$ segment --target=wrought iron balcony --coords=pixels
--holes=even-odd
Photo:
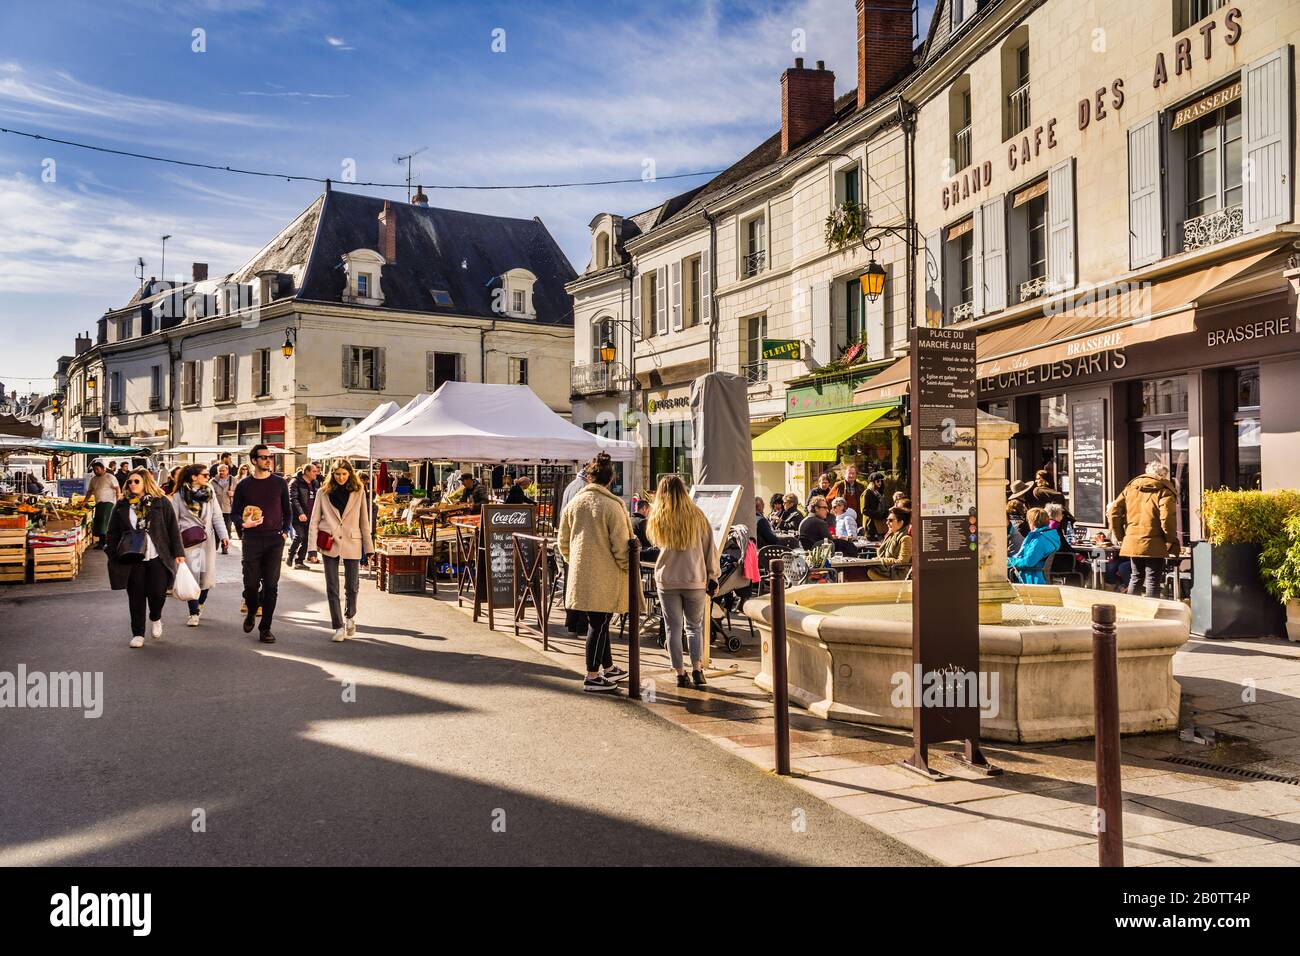
[[[1014,135],[1027,129],[1030,123],[1030,86],[1027,82],[1009,94],[1008,103],[1009,135]]]
[[[1042,296],[1046,290],[1047,280],[1045,275],[1033,278],[1019,284],[1019,301],[1024,302]]]
[[[950,314],[950,323],[954,323],[966,320],[973,317],[973,300],[968,300],[953,307]]]
[[[1244,231],[1243,208],[1238,204],[1196,217],[1187,219],[1184,223],[1184,251],[1191,251],[1208,247],[1241,236]]]
[[[765,250],[759,250],[749,254],[744,257],[743,268],[743,277],[747,278],[758,274],[764,268],[765,262]]]
[[[954,134],[954,155],[955,171],[959,171],[969,166],[972,162],[971,141],[971,126],[968,124]]]
[[[159,395],[151,395],[149,401],[149,409],[152,411],[160,410],[162,407],[162,397]]]
[[[573,366],[571,374],[571,396],[586,396],[618,394],[627,390],[630,382],[630,375],[627,367],[621,363],[596,362],[588,364]]]
[[[768,379],[768,362],[760,360],[742,365],[741,372],[745,377],[747,385],[753,385],[765,383]]]

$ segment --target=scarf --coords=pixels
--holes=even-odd
[[[198,519],[201,515],[203,506],[211,499],[211,489],[206,487],[191,484],[181,489],[181,496],[189,511]]]
[[[154,502],[152,496],[144,495],[142,496],[128,496],[127,501],[135,513],[138,530],[148,531],[148,518]]]

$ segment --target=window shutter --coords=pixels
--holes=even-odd
[[[346,344],[342,348],[342,387],[349,388],[355,387],[355,377],[353,371],[352,352],[352,348]]]
[[[435,381],[436,377],[435,372],[436,356],[436,352],[426,352],[426,386],[425,391],[431,392],[435,390],[436,386]]]
[[[661,335],[666,334],[668,330],[668,271],[666,266],[660,266],[656,272],[656,294],[655,298],[656,312],[656,323],[657,333]]]
[[[1072,289],[1077,284],[1074,168],[1074,158],[1070,157],[1049,169],[1048,180],[1047,223],[1048,258],[1047,271],[1049,290],[1056,292]]]
[[[266,353],[260,349],[254,349],[252,355],[252,390],[254,397],[263,394],[262,384],[263,380],[263,360]]]
[[[925,291],[925,301],[924,306],[927,324],[932,327],[942,326],[944,321],[943,284],[943,254],[942,235],[940,231],[935,231],[926,237],[923,256]]]
[[[986,201],[981,207],[983,249],[984,299],[984,312],[990,313],[1002,310],[1007,306],[1006,201],[1004,195]]]
[[[712,320],[711,307],[712,303],[711,296],[711,249],[705,249],[701,255],[700,280],[700,302],[698,308],[698,313],[703,324],[709,324]]]
[[[1292,217],[1292,188],[1290,174],[1292,140],[1291,97],[1292,81],[1291,46],[1287,45],[1250,64],[1243,69],[1242,104],[1243,128],[1242,156],[1243,218],[1245,232],[1254,232],[1289,221]]]
[[[386,389],[386,348],[380,347],[375,349],[375,385],[376,389],[382,391]]]
[[[227,357],[227,397],[234,401],[237,397],[236,387],[237,377],[237,358],[235,354],[229,354]]]
[[[681,331],[683,327],[682,291],[681,272],[681,260],[671,262],[671,288],[672,326],[675,331]]]
[[[984,217],[980,208],[976,208],[972,216],[972,279],[973,315],[977,317],[985,314],[984,273],[984,248],[983,233]]]
[[[1157,261],[1163,253],[1163,231],[1161,189],[1161,164],[1158,115],[1153,114],[1130,129],[1128,135],[1130,266],[1136,268]],[[1053,198],[1049,196],[1049,216]]]
[[[194,371],[192,376],[193,388],[193,404],[201,404],[202,400],[201,384],[202,366],[201,360],[196,360],[193,364]]]
[[[861,307],[863,311],[867,355],[869,360],[879,360],[885,358],[885,336],[886,310],[890,278],[889,267],[885,266],[886,272],[885,285],[881,295],[872,303],[861,292],[861,284],[858,284]]]
[[[631,308],[631,322],[636,334],[639,336],[641,332],[641,287],[643,280],[642,274],[634,273],[632,281]]]
[[[833,286],[830,282],[822,281],[809,287],[811,307],[811,325],[813,341],[813,359],[818,366],[827,364],[831,361],[834,336],[832,326],[831,311],[831,298]]]

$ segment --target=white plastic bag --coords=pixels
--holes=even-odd
[[[183,563],[177,566],[172,589],[175,597],[180,600],[190,601],[199,599],[201,591],[200,587],[188,565]]]

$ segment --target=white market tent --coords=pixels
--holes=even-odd
[[[370,459],[431,459],[456,462],[533,463],[588,460],[602,450],[618,461],[632,461],[638,456],[638,446],[631,442],[602,438],[580,428],[553,412],[528,386],[448,382],[421,403],[390,418],[368,433]]]
[[[329,440],[308,445],[308,454],[313,460],[320,461],[337,458],[356,459],[368,457],[368,443],[365,437],[371,429],[399,412],[398,404],[390,401],[377,406],[367,417],[347,431]]]
[[[177,457],[189,455],[220,455],[226,453],[234,455],[245,455],[255,446],[251,444],[231,445],[194,446],[181,445],[155,452],[156,457]],[[284,448],[277,446],[268,446],[268,450],[271,454],[283,456],[289,453]]]

